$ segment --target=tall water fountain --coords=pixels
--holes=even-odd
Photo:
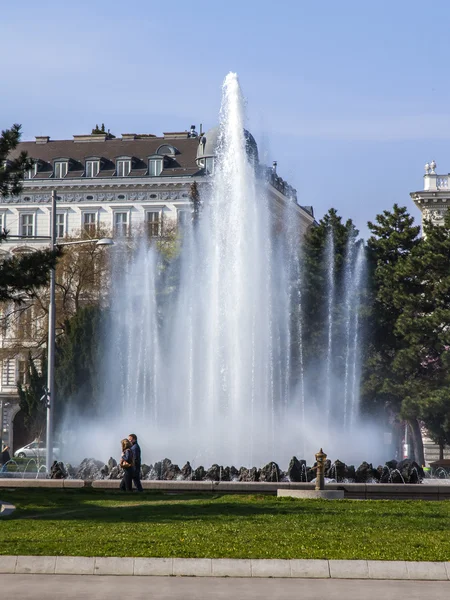
[[[179,462],[259,465],[273,459],[285,464],[293,454],[313,453],[321,444],[344,460],[356,456],[348,453],[358,445],[358,458],[369,452],[354,426],[358,416],[360,337],[356,307],[363,274],[363,249],[348,249],[358,260],[350,261],[343,293],[346,311],[342,348],[336,348],[333,308],[336,299],[332,233],[329,239],[329,292],[325,325],[328,345],[326,364],[315,366],[322,374],[321,390],[308,394],[308,373],[304,371],[300,235],[292,206],[286,208],[284,234],[273,234],[271,208],[265,182],[257,179],[257,157],[248,150],[248,137],[245,132],[244,103],[237,76],[231,73],[225,78],[215,165],[210,191],[204,195],[201,217],[184,229],[179,257],[168,265],[144,240],[132,257],[116,257],[111,307],[112,321],[107,334],[109,351],[105,359],[104,423],[90,425],[96,432],[89,439],[100,444],[103,453],[114,453],[119,439],[131,431],[138,433],[148,462],[167,456]],[[338,394],[332,358],[337,351],[345,357],[345,367]]]

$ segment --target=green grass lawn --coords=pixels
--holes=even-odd
[[[181,557],[286,558],[412,560],[442,561],[450,560],[450,502],[404,501],[299,500],[267,496],[195,495],[173,495],[150,492],[128,495],[116,492],[95,490],[72,490],[0,490],[1,499],[15,504],[17,509],[10,517],[0,518],[0,554]]]

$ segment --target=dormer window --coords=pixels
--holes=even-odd
[[[33,164],[32,168],[25,172],[24,177],[26,179],[32,179],[37,173],[39,169],[39,162],[37,161],[36,160]]]
[[[116,162],[116,175],[119,177],[124,177],[129,175],[131,171],[131,159],[129,158],[126,158],[122,159],[118,159]]]
[[[148,172],[150,177],[158,177],[161,173],[163,169],[163,158],[161,157],[151,157],[149,160]]]
[[[179,152],[174,146],[167,144],[163,144],[157,149],[156,154],[163,156],[165,155],[169,155],[173,156],[179,153]]]
[[[68,162],[69,161],[66,160],[62,161],[55,161],[54,166],[54,178],[60,179],[66,177],[68,170]]]
[[[100,170],[100,160],[94,159],[89,159],[91,160],[86,160],[85,171],[85,176],[89,178],[96,177],[98,174]]]

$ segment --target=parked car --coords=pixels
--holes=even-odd
[[[35,441],[19,449],[14,453],[14,457],[19,458],[46,458],[46,451],[45,442],[40,441],[40,442]],[[59,449],[54,447],[53,452],[54,457],[57,458],[59,454]]]

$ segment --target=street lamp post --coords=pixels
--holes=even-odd
[[[54,382],[55,348],[56,327],[55,318],[55,266],[50,271],[49,296],[48,330],[47,365],[47,395],[46,428],[46,462],[47,474],[49,474],[53,460],[53,429],[54,397]],[[51,199],[50,230],[50,249],[54,250],[56,242],[56,190],[52,190]]]

